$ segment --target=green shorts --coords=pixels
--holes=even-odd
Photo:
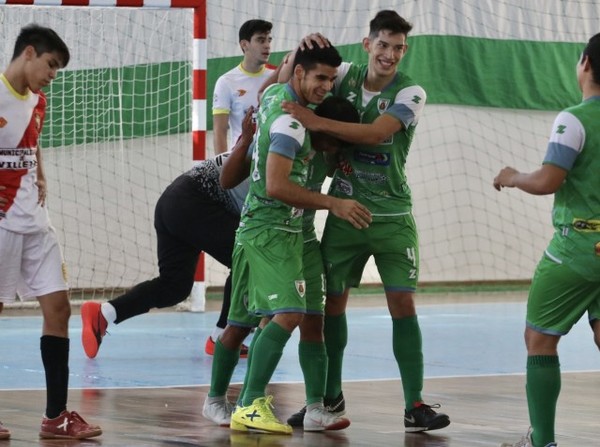
[[[418,235],[412,213],[392,218],[380,218],[372,223],[368,228],[359,230],[347,222],[329,214],[327,219],[321,244],[321,249],[325,265],[327,281],[327,292],[333,294],[340,294],[349,287],[358,287],[366,264],[369,258],[373,256],[384,287],[386,291],[415,291],[417,285],[419,269]]]
[[[306,314],[324,315],[325,297],[325,282],[324,267],[320,248],[320,244],[317,238],[304,243],[303,259],[304,275],[306,283]]]
[[[560,264],[544,255],[537,267],[530,288],[527,306],[527,326],[541,333],[552,335],[566,335],[587,310],[590,320],[600,319],[600,279],[596,281],[587,280],[564,264]]]
[[[236,238],[232,261],[232,293],[228,324],[236,326],[251,327],[256,326],[261,317],[290,312],[306,313],[306,289],[303,273],[302,257],[303,249],[302,233],[291,233],[279,230],[267,229],[251,237]]]

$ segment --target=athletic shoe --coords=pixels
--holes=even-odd
[[[519,441],[513,444],[514,443],[505,443],[501,444],[501,447],[534,447],[532,440],[531,441],[532,428],[529,428],[529,429],[526,435]],[[557,443],[552,442],[548,444],[544,447],[557,447]]]
[[[42,438],[84,439],[101,435],[103,430],[98,426],[89,424],[76,412],[69,412],[65,410],[57,417],[53,419],[43,418],[39,435]]]
[[[98,352],[102,339],[106,333],[107,326],[108,324],[101,312],[101,304],[96,302],[84,302],[81,307],[82,329],[82,342],[85,353],[90,358],[95,358]]]
[[[246,407],[242,407],[238,406],[234,411],[231,418],[231,427],[235,430],[240,426],[244,426],[249,430],[267,433],[292,434],[293,429],[290,425],[280,422],[275,416],[272,411],[273,406],[272,404],[273,396],[256,398],[251,405]]]
[[[203,416],[220,426],[227,427],[230,425],[231,417],[234,407],[227,399],[226,396],[221,396],[211,397],[207,396],[204,402],[202,412]]]
[[[324,404],[325,410],[329,412],[338,417],[345,415],[345,400],[342,392],[341,391],[337,398],[331,399],[324,398]],[[303,423],[306,410],[306,406],[299,411],[291,416],[287,419],[287,423],[291,426],[295,428],[299,428],[303,427]]]
[[[9,439],[11,434],[9,430],[5,427],[3,425],[1,421],[0,422],[0,439]]]
[[[324,403],[325,409],[329,412],[334,414],[338,416],[342,416],[345,415],[345,399],[342,392],[335,398],[333,399],[324,398]]]
[[[324,406],[320,403],[308,405],[304,416],[303,425],[304,431],[308,431],[312,432],[316,431],[335,430],[341,430],[347,428],[350,424],[350,420],[336,415],[326,410]]]
[[[306,406],[304,406],[297,412],[293,414],[287,419],[287,423],[291,426],[295,428],[302,428],[303,426],[304,417],[306,413]]]
[[[214,355],[215,346],[215,342],[212,337],[213,336],[209,336],[206,341],[205,346],[205,353],[210,356]],[[240,352],[240,358],[247,358],[248,356],[248,346],[244,344],[243,343]]]
[[[440,404],[429,405],[422,403],[420,405],[408,411],[405,411],[404,422],[406,432],[419,432],[440,429],[449,425],[450,423],[449,417],[445,414],[441,413],[436,413],[432,408],[440,408]]]

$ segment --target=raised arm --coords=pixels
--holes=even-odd
[[[251,107],[246,113],[242,122],[242,133],[231,152],[229,156],[225,159],[219,179],[221,186],[225,189],[230,189],[235,187],[248,177],[250,169],[251,158],[247,156],[249,148],[252,142],[254,131],[253,115],[254,109]]]
[[[213,142],[215,155],[226,152],[228,148],[227,139],[227,134],[229,126],[229,114],[214,114],[213,117]]]

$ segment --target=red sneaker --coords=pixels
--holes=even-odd
[[[0,422],[0,439],[4,440],[5,439],[9,439],[11,434],[9,430],[5,427],[3,426],[1,420]]]
[[[43,418],[39,435],[42,438],[53,438],[82,439],[89,438],[101,435],[102,431],[99,426],[89,424],[76,412],[69,412],[65,410],[57,417],[53,419]]]
[[[208,355],[214,355],[215,346],[215,342],[212,337],[213,336],[209,336],[206,341],[205,346],[205,353]],[[248,351],[249,347],[244,344],[243,343],[240,352],[240,358],[247,358],[248,356]]]
[[[84,302],[81,307],[82,329],[82,342],[85,353],[90,358],[95,358],[98,352],[102,339],[106,333],[106,329],[108,324],[101,312],[101,304],[96,302]]]

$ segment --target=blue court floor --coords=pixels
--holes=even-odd
[[[157,312],[143,315],[110,327],[96,359],[87,359],[80,343],[81,317],[74,311],[71,321],[70,388],[126,388],[206,385],[210,383],[212,358],[204,353],[204,344],[218,317],[217,312],[196,313],[182,312]],[[526,354],[523,342],[525,304],[521,302],[465,302],[417,305],[423,337],[426,378],[523,374]],[[349,341],[345,356],[344,381],[362,381],[400,378],[391,348],[391,322],[386,307],[370,307],[348,309]],[[41,316],[4,316],[0,313],[0,389],[45,389],[44,376],[39,351],[39,339],[41,331]],[[559,344],[562,371],[600,371],[600,358],[587,322],[583,318]],[[302,376],[297,356],[297,331],[288,344],[272,382],[302,382]],[[234,383],[243,382],[246,360],[241,360],[232,379]]]

